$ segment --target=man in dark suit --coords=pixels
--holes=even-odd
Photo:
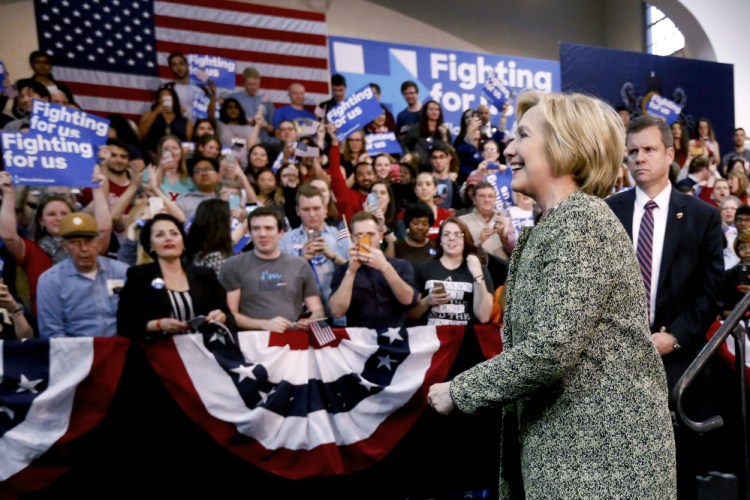
[[[664,362],[670,391],[706,342],[704,334],[720,309],[720,292],[723,272],[722,235],[719,214],[715,208],[697,198],[680,193],[671,186],[668,175],[674,156],[673,139],[670,127],[662,119],[651,116],[643,116],[632,120],[627,127],[627,155],[630,172],[637,184],[634,189],[610,197],[607,202],[631,236],[641,267],[649,303],[649,319],[652,330],[652,340]],[[678,497],[683,498],[695,497],[696,492],[694,454],[691,436],[680,436],[679,430],[676,434],[678,449]],[[706,406],[703,391],[693,391],[692,409],[702,415],[701,408]]]

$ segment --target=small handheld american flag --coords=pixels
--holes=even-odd
[[[333,331],[328,324],[325,319],[321,319],[310,323],[310,327],[316,340],[321,347],[336,340],[336,336]]]
[[[337,236],[337,242],[344,240],[350,241],[350,235],[347,222],[345,217],[343,217],[343,226],[339,231],[338,235]]]

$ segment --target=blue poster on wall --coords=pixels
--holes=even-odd
[[[348,89],[357,89],[372,82],[376,83],[382,88],[381,102],[395,115],[406,107],[400,89],[401,83],[408,80],[417,83],[420,101],[434,99],[442,106],[445,120],[454,136],[459,132],[461,114],[464,110],[488,103],[483,91],[488,75],[494,74],[511,93],[511,98],[521,90],[529,88],[547,92],[560,90],[560,67],[557,61],[478,53],[339,37],[329,37],[331,72],[346,76]],[[497,108],[491,106],[493,125],[498,123]],[[515,120],[512,114],[508,117],[508,128],[512,129]]]
[[[731,151],[734,126],[734,108],[733,65],[623,51],[588,46],[562,43],[560,47],[560,60],[562,87],[563,91],[577,91],[596,95],[616,107],[623,106],[629,109],[632,117],[648,114],[648,104],[665,103],[664,99],[671,101],[668,119],[673,120],[672,113],[679,108],[679,113],[676,119],[686,126],[692,138],[699,118],[706,117],[712,122],[716,138],[722,151]],[[657,95],[663,99],[653,99]]]

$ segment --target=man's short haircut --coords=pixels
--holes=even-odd
[[[413,81],[407,80],[408,81],[404,81],[401,85],[401,91],[402,95],[407,90],[410,88],[414,88],[418,93],[418,88],[417,84]]]
[[[363,161],[356,164],[354,170],[356,176],[357,169],[358,170],[361,166],[365,165],[370,168],[371,168],[374,173],[375,169],[375,168],[373,164],[369,162]]]
[[[621,104],[621,105],[616,106],[615,109],[616,112],[626,111],[630,112],[629,108],[626,106]]]
[[[251,224],[253,219],[256,218],[268,216],[275,218],[277,223],[277,228],[280,233],[284,227],[284,222],[281,213],[276,209],[272,207],[259,207],[251,212],[248,216],[247,224],[250,231],[252,226]]]
[[[331,78],[331,85],[334,86],[345,86],[347,85],[346,80],[344,76],[340,74],[333,74]]]
[[[699,172],[705,168],[708,168],[709,162],[708,158],[704,157],[695,157],[691,162],[689,166],[688,173],[691,174],[695,174]]]
[[[669,126],[663,118],[650,115],[642,115],[630,121],[627,127],[627,135],[629,136],[650,127],[657,127],[661,133],[663,145],[667,148],[671,148],[674,144],[674,140],[670,125]]]
[[[735,220],[737,216],[742,215],[750,216],[750,206],[742,204],[741,204],[737,210],[735,214]]]
[[[175,52],[170,53],[168,57],[168,65],[171,66],[171,62],[173,58],[178,57],[182,58],[187,64],[187,59],[183,53],[179,51],[175,51]]]
[[[413,219],[425,217],[429,222],[429,226],[433,226],[435,219],[434,214],[431,208],[422,202],[417,202],[407,206],[405,209],[403,220],[407,229]]]
[[[441,141],[436,141],[430,148],[429,152],[431,157],[434,151],[439,151],[444,153],[450,157],[453,155],[454,149],[451,145]]]
[[[44,57],[47,58],[51,65],[52,63],[53,65],[53,57],[49,54],[46,52],[42,50],[35,50],[30,53],[29,58],[29,64],[33,63],[33,60],[40,57]]]
[[[323,195],[319,188],[309,184],[305,183],[300,186],[297,190],[296,197],[297,205],[299,205],[299,201],[301,197],[312,198],[318,196],[324,205],[324,209],[326,209],[324,202]]]
[[[474,190],[475,194],[477,192],[481,189],[485,189],[490,188],[496,191],[496,188],[490,183],[486,181],[481,181],[474,186]]]
[[[30,78],[26,78],[17,82],[17,89],[19,93],[25,88],[29,87],[38,95],[42,98],[51,99],[51,95],[49,91],[46,86],[42,84],[37,81]]]
[[[123,150],[127,152],[128,158],[130,158],[130,152],[127,145],[122,141],[116,138],[109,138],[106,142],[107,147],[108,146],[114,146]]]
[[[253,67],[247,67],[243,72],[243,77],[246,79],[251,78],[260,79],[261,76],[259,72]]]
[[[220,167],[218,159],[213,159],[198,155],[192,158],[187,162],[187,166],[188,174],[192,177],[194,170],[198,163],[203,162],[208,162],[218,174]]]
[[[735,127],[735,132],[739,132],[740,131],[744,133],[745,131],[746,130],[742,127],[737,127],[736,129]]]
[[[518,96],[517,111],[517,120],[521,120],[522,116],[531,108],[537,108],[541,115],[543,122],[542,128],[548,154],[556,177],[570,175],[583,192],[603,198],[610,194],[615,183],[622,161],[625,144],[625,135],[622,120],[612,107],[597,98],[577,93],[561,94],[557,93],[545,94],[538,92],[525,92]]]
[[[377,94],[381,94],[381,88],[377,83],[371,82],[370,84],[369,82],[369,87],[374,90]]]
[[[372,213],[365,211],[360,211],[353,215],[350,221],[350,226],[353,231],[355,223],[365,221],[373,221],[377,227],[379,223],[376,217]]]

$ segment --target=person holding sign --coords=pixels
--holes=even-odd
[[[181,110],[184,116],[192,123],[194,122],[194,113],[193,104],[196,99],[201,97],[208,96],[210,100],[208,107],[208,116],[214,116],[216,100],[216,86],[211,82],[204,87],[200,87],[191,83],[190,78],[189,64],[185,56],[179,52],[174,52],[168,55],[168,61],[169,67],[175,79],[167,85],[171,86],[177,94],[182,105]]]
[[[157,148],[162,138],[167,135],[172,135],[178,137],[178,143],[190,141],[192,134],[192,126],[188,119],[183,115],[179,98],[175,90],[167,86],[162,86],[156,92],[154,101],[150,110],[145,112],[141,117],[139,125],[139,131],[144,149],[153,155],[157,152]]]
[[[517,136],[504,151],[513,173],[512,189],[532,197],[545,213],[537,226],[522,233],[509,270],[502,353],[459,374],[452,381],[433,385],[427,394],[430,406],[443,415],[456,410],[473,415],[482,408],[502,407],[502,433],[499,498],[676,498],[675,447],[664,371],[651,340],[643,281],[629,238],[610,209],[601,199],[610,193],[622,159],[625,137],[622,122],[610,105],[583,94],[546,94],[532,92],[519,95]]]
[[[57,194],[48,194],[39,200],[35,216],[35,234],[33,240],[21,237],[18,232],[16,214],[16,196],[11,175],[3,170],[0,174],[0,189],[3,195],[0,207],[0,235],[8,251],[14,259],[26,272],[29,283],[29,291],[32,307],[32,312],[36,315],[36,293],[39,276],[52,266],[66,259],[68,255],[61,242],[60,227],[63,217],[72,212],[73,208],[69,199],[65,196]],[[91,180],[100,184],[92,190],[96,223],[100,231],[97,253],[104,255],[108,249],[112,230],[112,222],[107,198],[108,180],[96,165]]]

